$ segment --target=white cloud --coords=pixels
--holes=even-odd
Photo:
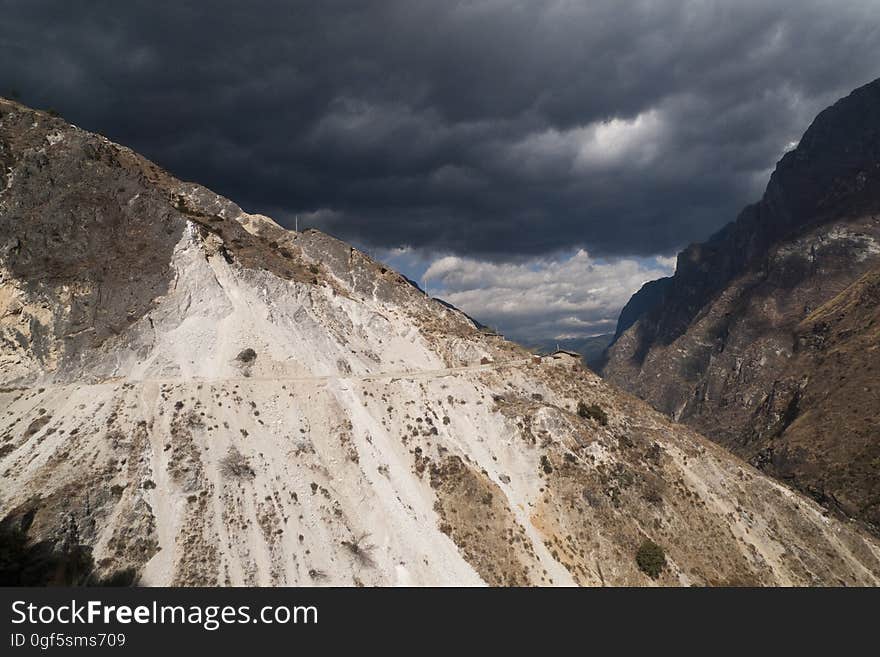
[[[670,274],[675,272],[677,263],[677,256],[655,256],[654,259],[660,267],[664,269],[669,270]]]
[[[630,119],[615,118],[565,130],[549,129],[529,135],[510,147],[509,157],[529,171],[540,171],[560,166],[582,173],[615,167],[624,164],[628,166],[643,166],[653,163],[662,150],[666,126],[662,113],[657,109],[650,109]]]
[[[446,256],[433,261],[423,275],[431,294],[445,299],[482,322],[496,327],[515,338],[527,341],[577,336],[587,336],[613,331],[620,309],[644,282],[673,273],[675,259],[659,257],[643,261],[632,259],[596,260],[583,249],[563,258],[536,258],[514,263],[498,263],[457,256]]]
[[[660,113],[656,110],[652,109],[629,120],[617,118],[591,125],[578,131],[578,138],[579,149],[576,161],[580,168],[617,164],[625,161],[629,163],[646,164],[654,160],[658,153],[663,134],[664,124]]]

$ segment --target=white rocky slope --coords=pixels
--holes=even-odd
[[[258,585],[819,584],[876,585],[880,576],[880,546],[856,524],[836,519],[811,501],[770,480],[687,428],[675,424],[566,358],[535,360],[519,347],[480,332],[467,317],[428,298],[395,273],[345,244],[315,231],[294,234],[195,185],[181,183],[125,148],[14,103],[0,100],[0,157],[9,171],[0,195],[0,515],[6,528],[63,554],[79,547],[88,553],[89,582],[129,572],[145,585]],[[640,570],[635,553],[648,538],[663,547],[667,564],[654,579]]]

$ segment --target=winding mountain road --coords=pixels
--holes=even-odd
[[[112,377],[98,382],[82,382],[63,384],[43,383],[24,386],[0,386],[0,392],[6,392],[39,389],[67,389],[75,387],[103,387],[124,384],[159,384],[170,385],[188,383],[201,383],[205,384],[237,382],[258,383],[272,382],[311,383],[325,383],[333,381],[366,381],[386,379],[406,379],[439,378],[466,372],[490,371],[525,365],[532,362],[532,357],[483,364],[424,370],[404,370],[370,373],[358,375],[353,374],[296,376],[268,376],[210,377],[184,377],[146,378]]]

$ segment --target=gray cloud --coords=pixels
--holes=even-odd
[[[764,174],[822,106],[878,74],[880,35],[875,1],[836,3],[811,0],[702,2],[542,2],[493,0],[447,3],[413,0],[362,2],[90,2],[0,0],[0,70],[3,85],[20,90],[24,101],[56,107],[72,120],[134,146],[180,175],[200,180],[251,208],[283,217],[321,211],[323,228],[374,246],[410,245],[502,257],[582,246],[597,254],[665,253],[715,230],[761,189]]]
[[[875,0],[840,2],[809,0],[648,1],[418,0],[294,2],[287,0],[145,2],[139,1],[0,0],[0,94],[17,90],[26,103],[59,109],[69,120],[134,147],[181,177],[200,181],[248,208],[292,223],[293,215],[363,246],[380,249],[401,246],[493,262],[540,258],[584,248],[597,259],[668,254],[692,240],[702,239],[733,218],[742,205],[758,196],[774,163],[824,106],[880,74],[880,17]]]

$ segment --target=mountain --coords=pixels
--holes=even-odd
[[[799,488],[827,506],[880,527],[880,413],[878,320],[880,315],[877,281],[880,274],[880,79],[859,89],[819,114],[795,149],[784,156],[772,174],[764,196],[705,244],[692,245],[679,254],[675,276],[646,285],[628,305],[604,369],[606,378],[725,446],[765,471]]]
[[[663,300],[669,287],[673,281],[673,277],[666,277],[645,283],[630,299],[621,311],[615,332],[609,342],[609,346],[618,340],[624,332],[639,320],[646,313],[660,304]]]
[[[398,274],[337,239],[316,231],[291,232],[193,183],[185,183],[124,147],[16,103],[0,100],[0,237],[0,580],[6,584],[95,583],[162,585],[550,585],[879,584],[880,544],[857,523],[835,518],[819,505],[766,476],[706,439],[604,382],[571,357],[540,358],[475,326],[466,316],[427,297]]]

